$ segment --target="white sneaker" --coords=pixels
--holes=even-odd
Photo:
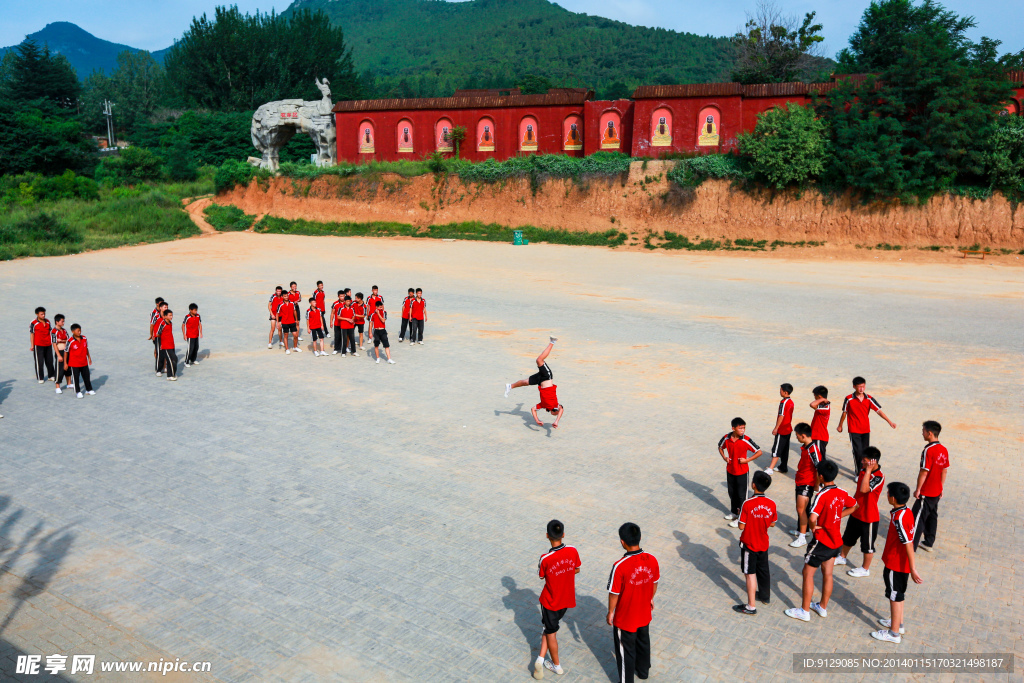
[[[820,617],[825,618],[827,617],[827,610],[821,606],[819,602],[811,602],[810,605],[811,610],[817,613]]]
[[[378,357],[375,362],[378,364],[381,362],[381,359]]]
[[[45,382],[45,380],[37,380],[37,383],[40,384],[44,384]]]
[[[419,341],[418,344],[423,345],[424,343],[423,341]]]
[[[297,347],[294,350],[297,352],[302,352],[302,349]]]
[[[809,613],[805,611],[799,607],[796,607],[785,610],[784,614],[789,617],[803,621],[807,623],[810,619]]]
[[[58,385],[56,388],[56,394],[62,394],[62,391],[60,387]]]
[[[75,395],[78,399],[82,399],[84,397],[83,393],[79,392]]]
[[[842,565],[847,565],[848,563],[847,558],[845,558],[840,555],[836,557],[834,564],[837,566]]]
[[[163,373],[161,372],[156,372],[156,376],[158,377],[162,377],[163,375]]]
[[[875,631],[871,633],[871,637],[877,640],[899,644],[902,639],[900,635],[893,635],[889,629],[880,629],[882,630]]]
[[[803,534],[797,536],[795,540],[789,544],[788,543],[789,547],[797,548],[802,547],[807,545],[807,540]]]
[[[168,379],[168,381],[177,381],[177,377],[175,376],[170,376],[166,379]]]
[[[300,335],[297,339],[299,340],[297,341],[303,341],[303,339]]]
[[[885,618],[878,619],[878,623],[884,627],[888,630],[892,629],[891,628],[891,619]],[[902,624],[899,630],[900,635],[905,634],[905,626]]]
[[[545,659],[543,663],[545,668],[553,672],[557,675],[562,675],[565,673],[561,666],[553,664],[550,660]]]
[[[86,392],[86,393],[90,395],[95,395],[96,392],[94,390],[90,390]]]
[[[538,657],[535,662],[534,665],[533,677],[538,680],[543,679],[544,675],[544,665],[545,659]]]
[[[850,570],[846,573],[852,577],[858,578],[870,576],[870,570],[865,569],[862,567],[856,567]]]
[[[272,343],[268,343],[268,349],[272,349],[273,348],[273,344]]]
[[[510,392],[511,388],[511,384],[506,384],[505,387],[504,397],[507,398]]]
[[[359,346],[360,350],[365,350],[365,346],[361,345]]]
[[[332,355],[336,355],[338,354],[338,350],[337,352],[336,350],[332,352]]]
[[[390,364],[395,364],[395,361],[392,359],[388,359],[387,363],[388,362]]]
[[[737,520],[732,520],[727,526],[734,528],[738,528],[739,526],[739,521]]]
[[[198,360],[196,360],[192,362],[191,365],[197,365],[201,362]]]
[[[933,552],[933,547],[921,542],[918,547],[922,550],[929,552]]]
[[[290,350],[286,350],[286,355],[290,355],[291,354],[291,350],[289,349]]]
[[[314,353],[315,357],[318,357],[320,355],[319,351],[315,350],[314,349]]]
[[[730,512],[723,517],[723,519],[728,520],[733,520],[738,519],[736,515]]]

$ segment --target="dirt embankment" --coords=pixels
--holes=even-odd
[[[391,175],[346,178],[324,177],[311,182],[281,178],[240,188],[216,198],[217,203],[234,204],[249,213],[323,221],[390,221],[419,225],[469,221],[493,222],[511,226],[531,225],[581,231],[603,231],[613,228],[641,237],[649,232],[674,232],[688,237],[825,242],[834,245],[874,245],[882,243],[912,247],[973,245],[1018,250],[1024,248],[1024,209],[1016,211],[1001,194],[983,201],[947,196],[936,197],[923,207],[865,207],[846,198],[827,199],[815,192],[760,198],[731,187],[727,181],[708,181],[693,191],[682,191],[665,179],[669,162],[635,162],[627,175],[613,179],[569,180],[546,180],[534,190],[528,178],[492,184],[464,184],[455,178],[439,181],[430,175],[407,179]]]

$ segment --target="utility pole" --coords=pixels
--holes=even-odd
[[[106,119],[108,142],[108,148],[113,149],[115,144],[114,141],[113,114],[112,109],[114,105],[107,100],[104,100],[104,104],[103,113]]]

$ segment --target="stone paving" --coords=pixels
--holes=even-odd
[[[18,654],[93,654],[105,661],[211,661],[208,675],[62,674],[60,680],[526,681],[539,643],[536,566],[548,518],[559,517],[583,559],[576,607],[559,635],[566,680],[615,681],[610,629],[604,623],[607,570],[620,553],[615,530],[624,521],[637,521],[663,570],[651,632],[655,657],[651,680],[791,680],[793,653],[1024,652],[1021,604],[1021,349],[1023,270],[984,263],[928,265],[630,253],[588,248],[223,234],[168,244],[0,264],[0,433],[0,680],[45,680],[13,673]],[[887,480],[914,481],[923,419],[939,419],[952,460],[936,552],[918,559],[925,584],[909,588],[907,639],[899,647],[877,643],[867,636],[887,610],[879,569],[863,580],[838,572],[828,619],[799,624],[781,613],[799,599],[800,556],[782,530],[772,533],[773,606],[748,619],[729,610],[743,594],[735,531],[725,526],[726,479],[714,446],[733,416],[742,414],[755,441],[769,447],[780,382],[796,385],[797,419],[808,419],[811,386],[829,385],[837,410],[854,374],[862,374],[899,429],[873,422]],[[293,279],[306,295],[317,279],[363,291],[378,283],[392,314],[391,337],[397,339],[398,304],[407,286],[424,287],[430,316],[424,345],[394,344],[395,365],[266,350],[266,300],[273,286]],[[92,349],[97,395],[78,400],[34,383],[26,330],[36,304],[83,325]],[[206,331],[199,367],[184,369],[177,384],[155,378],[144,327],[154,295],[167,297],[180,320],[191,301],[199,303]],[[527,375],[550,330],[561,338],[550,361],[567,413],[559,430],[531,426],[532,387],[502,398],[503,383]],[[779,503],[782,529],[794,524],[791,481],[778,476],[769,494]],[[831,450],[851,491],[845,435],[834,434]]]

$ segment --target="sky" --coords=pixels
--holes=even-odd
[[[34,32],[55,21],[70,21],[100,38],[142,49],[157,50],[167,47],[186,30],[193,16],[212,12],[216,4],[236,4],[246,12],[286,9],[291,0],[171,0],[87,0],[47,0],[40,2],[21,2],[17,0],[0,0],[0,46],[16,45],[29,33]],[[560,0],[558,4],[571,11],[606,17],[636,25],[654,26],[704,35],[732,35],[743,27],[746,12],[754,11],[756,0],[585,0]],[[971,36],[974,40],[984,35],[1003,41],[1003,51],[1017,51],[1024,48],[1024,0],[946,0],[942,4],[961,15],[974,15],[979,26]],[[825,56],[832,56],[845,46],[870,0],[776,0],[784,13],[802,17],[806,12],[817,11],[817,21],[824,25]]]

